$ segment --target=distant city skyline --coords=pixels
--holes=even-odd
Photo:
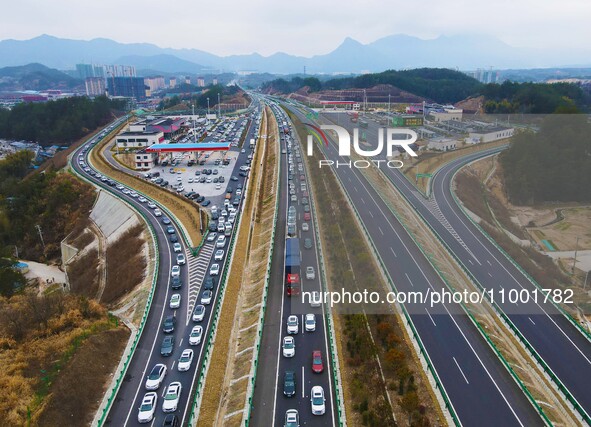
[[[420,2],[371,0],[343,5],[342,1],[332,0],[318,1],[302,0],[294,7],[286,8],[286,3],[261,0],[246,2],[235,0],[206,4],[184,0],[179,0],[170,6],[155,0],[130,1],[74,2],[70,0],[53,0],[47,3],[36,0],[23,0],[4,7],[0,21],[0,39],[26,40],[44,34],[65,38],[88,40],[95,38],[108,38],[124,43],[151,43],[164,48],[193,48],[219,55],[247,54],[256,52],[266,56],[279,52],[305,56],[326,54],[348,36],[364,44],[392,34],[404,34],[425,39],[447,36],[476,34],[494,37],[512,46],[542,49],[565,48],[589,53],[591,3],[586,0],[564,0],[559,3],[548,0],[499,0],[495,2],[476,0],[457,0],[452,3],[427,0]]]

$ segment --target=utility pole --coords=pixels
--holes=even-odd
[[[194,103],[192,103],[192,110],[193,128],[193,133],[194,141],[196,144],[196,139],[195,124],[196,120],[195,118],[194,107]]]
[[[219,91],[217,95],[218,99],[218,120],[221,116],[221,106],[220,99],[220,95]]]
[[[574,274],[576,262],[577,261],[577,257],[578,245],[579,237],[577,237],[576,241],[574,257],[572,269],[572,274]]]
[[[391,104],[391,96],[389,92],[388,97],[388,114],[390,114]]]
[[[43,237],[42,232],[40,225],[36,225],[35,227],[37,230],[43,246],[43,250],[45,251],[45,245]]]
[[[207,97],[207,122],[209,125],[209,120],[210,108],[209,97]]]

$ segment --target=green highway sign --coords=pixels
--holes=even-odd
[[[422,177],[424,178],[428,178],[432,177],[432,174],[428,173],[417,173],[416,176],[416,178],[420,178]]]

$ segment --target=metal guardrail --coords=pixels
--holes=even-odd
[[[513,333],[541,367],[575,409],[587,422],[591,424],[591,419],[588,415],[576,400],[570,393],[542,358],[498,305],[489,299],[489,293],[483,292],[487,300],[498,315],[509,327]],[[451,249],[445,241],[424,217],[419,211],[415,211],[436,237],[451,257],[473,283],[482,291],[486,290],[461,260]],[[500,359],[520,386],[532,404],[540,414],[545,421],[547,417],[543,410],[531,396],[531,394],[524,384],[510,367],[504,358],[501,355]],[[382,194],[376,190],[384,202],[401,223],[415,243],[427,258],[432,266],[438,273],[447,286],[453,289],[437,267],[426,254],[421,246],[407,228]],[[486,340],[492,342],[476,320],[472,319],[476,323],[478,328],[484,336]],[[409,198],[402,192],[400,192],[408,204],[410,204]],[[501,354],[493,343],[492,346],[494,350],[499,356]],[[471,316],[467,309],[463,307],[466,312]],[[395,185],[391,178],[387,177],[391,182]],[[463,209],[464,214],[469,217],[465,211]],[[455,200],[455,194],[452,192],[453,196]]]

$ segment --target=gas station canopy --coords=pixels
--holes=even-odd
[[[228,151],[230,148],[230,142],[209,142],[207,143],[181,143],[159,144],[154,144],[146,148],[146,152],[181,152],[204,151]]]

